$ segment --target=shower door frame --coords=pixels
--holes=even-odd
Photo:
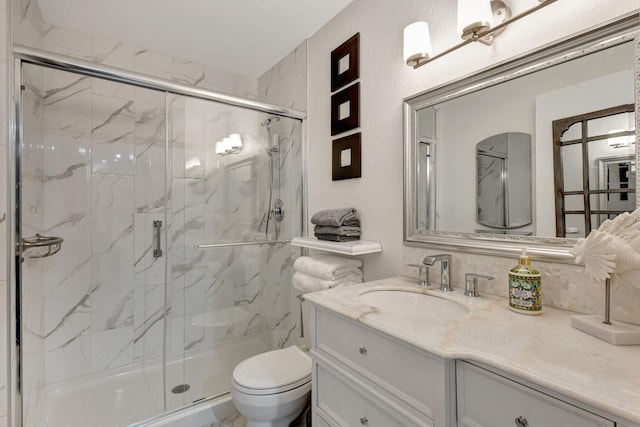
[[[150,76],[132,71],[20,45],[12,45],[13,66],[8,77],[10,106],[8,113],[9,140],[7,146],[7,213],[7,247],[7,268],[8,272],[7,301],[8,350],[7,367],[7,388],[8,424],[12,427],[23,427],[23,384],[22,325],[21,312],[22,308],[21,247],[18,247],[22,237],[21,200],[21,172],[23,132],[22,123],[22,64],[33,64],[49,69],[54,69],[158,91],[165,92],[165,106],[168,94],[181,95],[248,109],[301,121],[302,155],[302,179],[303,198],[301,202],[302,232],[306,231],[305,219],[307,210],[305,193],[306,189],[306,140],[305,126],[306,112],[233,96]],[[170,113],[165,107],[165,121]],[[168,121],[165,127],[165,134],[169,131]],[[168,150],[168,138],[164,149]]]

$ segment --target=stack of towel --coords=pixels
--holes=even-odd
[[[359,240],[361,235],[360,222],[358,218],[356,209],[352,208],[343,208],[339,209],[331,209],[319,211],[312,216],[311,221],[314,226],[314,235],[320,240],[324,240],[340,242]]]
[[[362,282],[362,272],[360,268],[362,264],[361,260],[322,254],[324,255],[306,256],[298,257],[293,265],[294,271],[292,281],[295,288],[300,291],[305,292],[313,292],[332,288],[341,285],[360,283]]]

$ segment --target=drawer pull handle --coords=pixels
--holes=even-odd
[[[528,427],[528,421],[524,416],[520,416],[516,418],[515,417],[515,422],[516,426],[521,427]]]
[[[367,425],[368,423],[368,418],[366,417],[361,417],[360,420],[361,425]]]
[[[359,346],[359,353],[362,355],[366,355],[367,353],[367,348],[365,346],[361,346],[360,348]]]

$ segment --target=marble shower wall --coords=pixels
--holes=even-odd
[[[26,95],[24,132],[30,136],[25,138],[23,208],[24,235],[39,234],[64,237],[63,249],[52,257],[28,260],[24,265],[25,306],[32,315],[27,317],[28,329],[41,343],[26,342],[24,350],[33,355],[25,370],[39,380],[35,388],[131,363],[149,352],[142,331],[148,332],[143,314],[134,310],[146,306],[146,282],[142,282],[140,291],[134,278],[134,266],[150,264],[146,256],[134,257],[141,252],[147,254],[152,243],[147,233],[141,232],[147,220],[145,206],[151,205],[161,210],[164,202],[162,182],[158,183],[149,167],[151,154],[161,144],[160,168],[164,163],[164,142],[153,138],[159,134],[164,135],[164,94],[136,88],[125,92],[105,86],[97,79],[26,65],[24,74]],[[159,194],[155,202],[148,199]],[[136,192],[146,196],[136,198]]]
[[[296,110],[307,111],[307,43],[306,40],[258,79],[258,93],[261,100],[277,105],[282,105]],[[284,221],[292,231],[293,235],[305,235],[303,218],[307,207],[303,192],[303,136],[305,129],[301,129],[300,124],[295,125],[291,122],[274,122],[271,129],[273,135],[278,135],[281,147],[288,147],[288,153],[280,156],[281,168],[284,172],[285,159],[290,158],[286,163],[289,173],[280,173],[284,179],[282,193],[288,196],[290,201],[284,200],[287,214]],[[287,319],[274,316],[266,323],[270,326],[272,344],[283,347],[296,341],[301,336],[300,323],[300,303],[296,297],[297,291],[290,290],[293,261],[302,254],[300,249],[291,247],[287,252],[279,252],[269,260],[280,267],[281,275],[269,279],[271,283],[279,283],[279,286],[269,286],[266,292],[280,295],[276,300],[281,307],[291,307]],[[266,313],[271,313],[272,307],[267,307]],[[288,293],[289,301],[283,300]],[[271,274],[276,269],[270,269]]]
[[[164,262],[170,262],[168,335],[169,351],[180,355],[248,334],[263,334],[275,347],[289,344],[294,326],[290,313],[290,269],[293,259],[289,245],[197,250],[196,244],[292,238],[292,226],[301,224],[292,217],[299,212],[300,176],[292,177],[299,164],[301,122],[282,118],[269,130],[259,125],[268,115],[184,97],[170,97],[171,119],[171,189],[165,197],[165,94],[106,82],[69,73],[27,65],[25,75],[33,118],[24,120],[34,146],[25,153],[25,232],[64,237],[63,250],[54,256],[25,263],[25,286],[33,324],[34,343],[27,345],[34,358],[27,364],[35,379],[32,389],[161,356],[163,348],[164,294]],[[165,220],[164,209],[169,208],[167,257],[152,258],[153,220]],[[241,153],[223,157],[216,155],[213,142],[232,133],[241,133],[245,147]],[[266,222],[270,196],[283,198],[288,213],[283,223]],[[280,148],[269,155],[270,143]]]
[[[291,147],[300,144],[300,122],[281,118],[269,131],[259,124],[269,117],[265,114],[176,96],[172,103],[172,177],[170,205],[172,230],[169,249],[172,274],[171,285],[171,339],[173,351],[194,350],[249,334],[262,334],[274,347],[285,345],[294,326],[290,324],[289,291],[291,258],[289,245],[231,247],[202,250],[194,249],[198,244],[245,242],[261,240],[290,239],[300,223],[290,218],[299,211],[292,196],[299,190],[302,175],[292,176],[294,163],[301,163],[301,156],[291,156]],[[232,133],[240,133],[244,146],[240,153],[221,156],[215,154],[213,141],[218,141]],[[267,216],[271,193],[272,199],[281,198],[287,210],[284,222],[278,223]],[[274,144],[280,148],[269,153]]]
[[[34,184],[28,213],[29,231],[64,235],[64,251],[49,259],[27,261],[30,289],[29,360],[30,414],[34,411],[43,386],[161,355],[163,323],[166,319],[170,349],[177,354],[250,333],[260,333],[275,347],[287,346],[299,335],[295,330],[298,316],[290,313],[299,306],[290,293],[291,264],[300,251],[287,245],[194,251],[191,244],[231,238],[251,239],[273,237],[272,224],[266,234],[260,223],[266,209],[267,173],[272,166],[266,153],[266,130],[258,125],[265,117],[235,116],[191,100],[170,99],[172,167],[168,198],[164,201],[158,175],[166,159],[159,144],[165,133],[160,114],[165,102],[154,93],[104,81],[55,73],[31,77],[34,118],[33,140],[40,139],[30,155]],[[304,109],[306,105],[306,43],[261,78],[262,93],[258,94],[258,80],[145,49],[44,24],[36,1],[12,0],[12,32],[14,42],[243,97]],[[279,188],[287,214],[278,229],[281,240],[302,233],[302,130],[299,122],[283,120],[276,125],[281,150],[275,165],[282,179]],[[235,124],[243,123],[260,155],[252,163],[225,170],[233,158],[217,159],[212,145],[204,146],[204,137],[229,129],[242,129]],[[248,169],[259,195],[251,198],[254,216],[222,211],[219,178],[227,175],[242,178]],[[168,256],[154,261],[150,255],[152,232],[150,224],[166,204],[168,211]],[[164,319],[163,262],[170,262],[169,317]],[[224,319],[224,328],[204,328],[193,325],[213,311]],[[234,203],[247,203],[246,184],[240,179]],[[204,160],[199,166],[185,162],[196,157]],[[0,426],[7,408],[3,403],[0,407]]]

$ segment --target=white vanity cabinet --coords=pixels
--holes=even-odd
[[[470,363],[458,361],[456,365],[457,401],[458,427],[550,427],[554,426],[571,427],[614,427],[616,423],[544,393],[535,390],[510,379]]]
[[[314,414],[316,425],[345,426],[379,426],[383,427],[420,426],[453,427],[453,417],[455,413],[454,376],[454,362],[437,357],[352,320],[316,306],[314,315],[313,358],[313,385],[312,394]]]

